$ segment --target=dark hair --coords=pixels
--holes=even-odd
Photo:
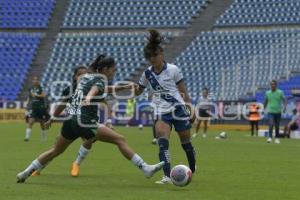
[[[277,81],[276,80],[272,80],[271,83],[275,83],[273,84],[277,85]]]
[[[206,87],[205,87],[201,90],[206,91],[208,92],[210,90]]]
[[[162,49],[161,43],[163,42],[163,38],[157,30],[151,29],[150,31],[149,29],[150,36],[146,39],[148,39],[148,42],[144,48],[144,57],[147,59],[152,58],[150,57],[155,56],[159,53],[157,52],[163,52],[163,47]]]
[[[76,78],[78,71],[83,69],[87,69],[85,66],[81,65],[79,66],[78,66],[74,69],[72,77],[72,84],[73,88],[76,88],[77,82]]]
[[[99,55],[93,62],[89,67],[92,71],[96,72],[100,72],[103,68],[107,67],[109,68],[115,66],[115,61],[113,57],[108,57],[104,55]]]

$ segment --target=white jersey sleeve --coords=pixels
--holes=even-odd
[[[176,66],[174,69],[174,80],[176,84],[177,84],[183,80],[183,76],[181,70]]]
[[[146,88],[148,84],[148,80],[146,78],[145,73],[144,71],[139,81],[139,85],[144,88]]]

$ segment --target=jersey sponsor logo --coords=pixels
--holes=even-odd
[[[169,93],[169,91],[164,89],[159,83],[156,79],[155,77],[149,69],[145,71],[146,79],[150,82],[151,86],[156,92],[156,93],[160,93],[160,97],[166,101],[173,104],[179,102],[178,100],[171,95],[167,93],[168,91]],[[161,91],[165,91],[167,92],[165,93],[164,93]]]
[[[83,99],[83,92],[81,87],[81,89],[77,88],[75,91],[75,92],[72,97],[71,103],[67,105],[69,105],[69,107],[67,109],[68,113],[72,115],[80,115],[81,113],[81,106]]]

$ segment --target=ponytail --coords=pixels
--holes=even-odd
[[[98,56],[89,67],[93,72],[100,72],[103,68],[108,67],[108,68],[111,67],[115,66],[115,62],[114,58],[110,57],[106,57],[106,56],[101,54],[101,55]]]
[[[162,49],[161,43],[163,42],[163,38],[157,30],[151,29],[150,31],[149,29],[150,36],[146,39],[148,39],[148,42],[144,48],[144,56],[147,60],[148,59],[153,56],[156,56],[159,52],[163,52],[163,47]]]

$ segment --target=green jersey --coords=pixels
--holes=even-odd
[[[270,90],[266,92],[265,99],[266,97],[267,103],[267,109],[268,113],[281,113],[282,111],[283,105],[284,95],[282,91],[278,89],[277,89],[274,91]]]
[[[71,98],[68,104],[67,105],[67,113],[72,116],[73,121],[74,120],[79,120],[82,124],[89,125],[93,125],[97,123],[98,119],[98,107],[97,102],[99,102],[103,100],[102,96],[103,96],[105,88],[105,84],[104,79],[100,76],[96,74],[86,74],[81,77],[81,78],[74,93],[73,93]],[[99,92],[92,100],[91,105],[83,105],[83,100],[84,102],[85,98],[93,86],[95,86],[98,88]]]
[[[29,89],[29,101],[31,104],[32,108],[46,107],[45,106],[45,99],[40,97],[32,96],[35,95],[41,95],[43,91],[42,87],[39,85],[40,86],[33,87]]]

